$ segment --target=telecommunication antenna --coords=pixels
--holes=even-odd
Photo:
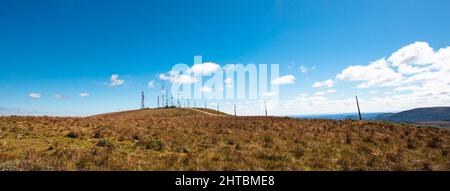
[[[168,108],[169,106],[169,99],[167,94],[166,93],[165,100],[165,107]]]
[[[177,95],[177,103],[178,107],[181,107],[180,103],[179,94],[178,92]]]
[[[359,105],[358,98],[356,95],[356,102],[359,116],[359,120],[362,120],[362,118]]]
[[[164,83],[163,81],[162,84],[161,95],[162,93],[161,98],[162,103],[161,106],[164,107],[165,103],[165,97],[164,99],[165,94],[165,90]]]
[[[141,109],[144,109],[145,107],[145,103],[144,102],[145,98],[144,95],[144,91],[142,91],[141,94]]]

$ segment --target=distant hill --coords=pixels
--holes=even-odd
[[[335,120],[352,119],[358,119],[358,113],[344,113],[340,114],[331,114],[313,115],[302,115],[288,116],[290,117],[302,119],[331,119]],[[372,119],[378,116],[385,114],[386,113],[363,113],[361,114],[363,119]]]
[[[422,122],[445,121],[450,121],[450,107],[430,107],[426,108],[418,108],[405,111],[397,113],[387,113],[379,115],[374,118],[376,120],[390,121],[397,122],[408,122],[415,123]]]

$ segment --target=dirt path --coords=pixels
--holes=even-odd
[[[199,109],[193,108],[185,108],[193,111],[195,111],[200,112],[206,114],[206,115],[215,116],[224,116],[222,114],[212,113],[204,111]]]

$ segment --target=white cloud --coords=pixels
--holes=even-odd
[[[414,91],[420,89],[420,87],[416,86],[401,86],[403,87],[398,87],[393,90],[395,91]]]
[[[321,92],[317,92],[314,94],[320,96],[325,95],[325,92],[323,91],[319,91]]]
[[[31,111],[19,108],[9,108],[1,107],[0,105],[0,116],[4,116],[19,115],[33,116],[38,115],[44,115],[44,113],[39,112],[35,111]]]
[[[79,96],[82,97],[88,97],[91,95],[89,93],[83,92],[84,93],[80,93]]]
[[[212,88],[211,88],[207,86],[202,86],[204,87],[200,88],[200,91],[206,93],[212,93]]]
[[[303,66],[303,65],[299,67],[300,72],[304,74],[309,72],[310,71],[315,70],[316,66],[313,66],[309,68],[307,66]]]
[[[367,88],[375,86],[381,87],[390,86],[395,86],[400,84],[404,77],[399,73],[395,72],[394,70],[389,67],[389,65],[384,58],[368,64],[370,65],[364,66],[358,65],[349,67],[344,70],[339,74],[335,77],[339,80],[360,81],[365,81],[357,86],[359,88]]]
[[[359,96],[360,105],[363,112],[396,112],[408,109],[422,107],[445,106],[450,103],[450,46],[445,48],[435,49],[431,48],[427,42],[417,42],[399,49],[393,53],[386,59],[382,58],[370,63],[366,65],[356,65],[348,67],[335,76],[337,80],[359,82],[356,87],[365,88],[383,87],[382,90],[369,89],[370,95],[365,95]],[[287,100],[283,105],[283,115],[290,112],[301,113],[312,113],[355,112],[355,105],[353,97],[344,99],[328,99],[323,96],[323,92],[319,92],[310,96],[304,95],[292,100]]]
[[[155,86],[155,82],[156,81],[152,80],[148,82],[148,87],[150,88],[154,88]]]
[[[334,89],[330,89],[330,90],[325,91],[328,93],[336,93],[338,91]]]
[[[227,78],[225,81],[226,87],[231,88],[233,87],[234,82],[232,78]]]
[[[270,82],[275,85],[291,84],[295,83],[295,77],[292,75],[286,75],[275,79]]]
[[[301,73],[307,73],[308,72],[308,68],[304,66],[300,66],[300,68],[299,68]]]
[[[190,75],[186,74],[179,75],[179,73],[173,72],[169,72],[169,75],[164,74],[160,74],[159,78],[162,80],[164,80],[169,81],[173,83],[184,84],[189,84],[197,82],[198,80],[197,78]]]
[[[216,71],[220,69],[220,65],[217,64],[212,62],[206,62],[202,64],[194,64],[191,68],[187,70],[188,73],[192,73],[195,75],[209,75]]]
[[[56,94],[55,93],[54,98],[59,99],[66,99],[67,97],[61,94]]]
[[[276,94],[276,92],[275,91],[271,91],[269,92],[263,92],[262,95],[264,97],[269,97],[277,95]]]
[[[28,97],[34,99],[38,99],[42,97],[42,95],[38,93],[30,93],[29,92]]]
[[[321,82],[316,82],[311,86],[315,88],[326,87],[333,87],[335,83],[333,80],[329,79]]]
[[[433,48],[431,48],[427,42],[416,42],[414,43],[406,46],[393,53],[388,59],[388,61],[392,63],[394,66],[409,65],[425,65],[434,62],[434,53]]]
[[[425,42],[416,42],[406,46],[393,53],[387,60],[383,59],[380,59],[366,66],[351,66],[346,69],[336,76],[338,80],[361,81],[364,82],[357,86],[361,88],[390,86],[397,87],[401,86],[405,87],[413,85],[419,87],[419,88],[428,83],[441,84],[450,83],[450,54],[450,47],[443,48],[435,51]],[[397,89],[401,90],[402,88]]]
[[[119,75],[117,74],[112,74],[111,78],[110,76],[110,81],[109,85],[112,87],[114,87],[122,85],[125,81],[121,79],[119,79]]]

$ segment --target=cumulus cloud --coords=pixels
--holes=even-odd
[[[80,93],[79,96],[82,97],[88,97],[91,95],[89,93],[83,92],[84,93]]]
[[[420,89],[420,87],[412,85],[413,86],[404,86],[395,88],[394,91],[414,91]]]
[[[385,95],[374,98],[371,102],[397,108],[409,108],[425,106],[429,106],[448,105],[450,98],[450,47],[443,48],[436,50],[431,47],[425,42],[415,42],[396,51],[387,59],[382,58],[365,66],[361,65],[353,66],[348,67],[335,77],[339,80],[354,81],[358,81],[363,82],[356,86],[360,88],[379,87],[392,87],[383,94]],[[369,93],[378,93],[378,91],[374,90]]]
[[[438,49],[434,49],[425,42],[417,42],[402,47],[386,57],[378,59],[367,64],[349,66],[336,75],[336,82],[342,83],[342,81],[358,82],[356,87],[361,88],[371,88],[366,91],[370,94],[362,94],[358,96],[361,109],[364,112],[397,112],[409,109],[421,107],[446,106],[450,103],[450,47],[446,47]],[[302,113],[309,113],[313,114],[322,113],[332,113],[357,112],[354,97],[350,96],[342,99],[340,98],[330,99],[325,96],[333,92],[333,90],[327,91],[325,90],[316,92],[311,95],[303,94],[293,99],[287,100],[282,103],[280,111],[283,111],[282,115],[291,112],[295,114]],[[318,82],[312,87],[326,87],[323,82]]]
[[[330,89],[330,90],[325,91],[328,93],[336,93],[338,91],[334,89]]]
[[[278,85],[291,84],[295,83],[296,78],[292,75],[284,75],[286,76],[279,77],[275,79],[274,79],[270,82],[275,85]]]
[[[42,97],[42,95],[38,93],[30,93],[29,92],[28,97],[34,99],[38,99]]]
[[[416,42],[406,46],[394,52],[387,60],[383,58],[371,63],[366,66],[356,65],[358,66],[350,66],[337,75],[338,80],[359,81],[363,82],[357,86],[360,88],[377,87],[382,87],[391,86],[395,87],[404,86],[411,86],[411,84],[420,87],[429,83],[440,84],[444,85],[450,83],[450,54],[450,47],[443,48],[436,51],[425,42]]]
[[[121,79],[119,79],[119,75],[117,74],[112,74],[111,78],[110,76],[110,81],[109,85],[112,87],[114,87],[122,85],[125,81]]]
[[[194,64],[193,66],[189,68],[184,71],[170,71],[164,74],[159,74],[159,79],[169,81],[173,83],[185,84],[189,84],[194,83],[198,81],[198,77],[204,76],[202,75],[208,76],[222,68],[221,67],[221,66],[215,63],[211,62],[204,62],[206,63],[198,64]]]
[[[388,59],[388,61],[392,63],[394,66],[409,65],[423,65],[430,64],[435,61],[434,60],[434,52],[433,48],[431,48],[427,42],[416,42],[414,43],[406,46],[393,53]]]
[[[335,83],[333,80],[329,79],[321,82],[316,82],[311,86],[315,88],[326,87],[333,87]]]
[[[193,73],[195,75],[210,75],[214,72],[220,69],[221,68],[220,65],[217,64],[212,62],[204,62],[206,63],[199,64],[195,64],[190,68],[186,71],[189,73]]]
[[[358,81],[363,81],[363,83],[359,84],[357,88],[367,88],[375,86],[382,87],[391,86],[395,86],[401,84],[403,77],[400,73],[395,72],[389,65],[384,58],[371,63],[366,66],[358,65],[349,67],[344,70],[339,74],[335,77],[339,80]]]

